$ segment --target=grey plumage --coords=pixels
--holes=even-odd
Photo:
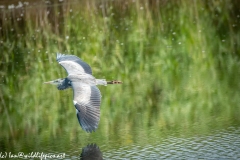
[[[57,54],[57,62],[66,70],[68,74],[67,78],[53,80],[45,83],[55,84],[59,90],[63,90],[68,88],[72,88],[74,96],[73,97],[73,102],[75,107],[78,120],[81,126],[86,132],[90,132],[95,131],[98,127],[100,116],[101,93],[100,92],[96,85],[100,85],[115,84],[119,84],[123,82],[117,81],[112,81],[108,82],[104,79],[97,79],[92,76],[92,71],[90,66],[86,63],[76,56],[72,55]]]
[[[92,86],[85,84],[81,84],[81,82],[72,82],[72,83],[74,90],[74,104],[77,110],[77,117],[82,128],[88,132],[90,132],[98,127],[98,123],[100,119],[100,108],[101,98],[101,94],[99,90],[96,86]]]
[[[58,52],[57,57],[57,61],[64,67],[68,74],[75,74],[84,73],[92,75],[92,71],[90,66],[86,63],[76,56],[72,55],[68,55],[60,54]]]
[[[69,88],[71,88],[72,87],[71,82],[68,78],[65,78],[60,80],[61,81],[58,85],[57,87],[59,90],[63,90]]]

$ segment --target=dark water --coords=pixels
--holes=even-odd
[[[176,137],[173,135],[169,135],[164,139],[156,139],[156,144],[153,145],[149,144],[142,146],[135,144],[117,149],[104,152],[104,157],[107,159],[125,159],[123,158],[130,159],[240,159],[240,128],[230,127],[226,130],[219,130],[215,131],[209,135],[202,135],[190,137]]]
[[[41,140],[42,145],[29,143],[27,142],[34,141],[39,142],[39,139],[31,137],[32,138],[26,137],[19,143],[15,143],[15,152],[8,151],[0,153],[4,156],[7,154],[8,159],[10,154],[15,155],[19,158],[21,153],[26,156],[28,156],[28,159],[32,159],[31,154],[38,154],[43,156],[46,156],[48,160],[50,155],[55,156],[60,156],[60,159],[80,159],[80,157],[84,158],[97,159],[101,158],[106,159],[240,159],[240,127],[229,127],[223,130],[215,130],[205,135],[193,135],[195,136],[180,135],[176,136],[176,132],[162,137],[141,137],[134,142],[128,145],[123,145],[119,144],[115,141],[102,141],[97,144],[93,142],[98,140],[95,138],[89,139],[86,145],[81,145],[81,142],[73,141],[69,140],[69,135],[64,135],[53,138],[55,142],[50,145],[48,140]],[[62,142],[65,138],[67,144]],[[145,143],[139,144],[143,139]],[[80,139],[86,138],[84,135]],[[152,139],[154,142],[149,143]],[[186,134],[190,134],[188,131]]]
[[[240,159],[240,128],[230,127],[226,130],[219,130],[215,131],[209,135],[202,135],[190,137],[176,137],[173,135],[168,135],[164,140],[155,136],[156,140],[155,144],[149,144],[143,145],[133,144],[128,146],[124,146],[116,149],[105,150],[104,146],[100,147],[102,151],[104,159]]]

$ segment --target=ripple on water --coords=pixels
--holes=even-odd
[[[158,144],[154,145],[148,145],[142,146],[134,145],[113,150],[104,153],[104,157],[107,159],[160,159],[158,158],[165,159],[240,159],[240,128],[231,127],[226,130],[220,131],[215,131],[213,134],[205,136],[195,136],[187,138],[183,138],[175,137],[170,135],[170,136],[162,141]]]

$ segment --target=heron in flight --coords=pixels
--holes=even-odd
[[[57,85],[58,90],[63,90],[68,88],[72,88],[74,96],[73,97],[73,103],[76,109],[77,118],[83,130],[87,132],[91,132],[96,130],[98,126],[100,118],[101,93],[100,92],[96,85],[102,85],[106,86],[108,84],[120,84],[123,82],[114,80],[112,81],[107,81],[104,79],[97,79],[92,75],[92,71],[90,66],[79,58],[73,55],[57,54],[57,62],[67,71],[68,75],[66,78],[57,79],[52,81],[46,82],[45,83]]]

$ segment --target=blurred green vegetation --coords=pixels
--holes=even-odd
[[[1,90],[0,94],[1,104],[0,110],[1,118],[0,124],[1,132],[0,136],[9,139],[10,137],[19,138],[23,136],[37,134],[43,139],[49,139],[64,132],[69,134],[71,140],[80,134],[97,138],[97,134],[101,135],[99,139],[109,141],[114,139],[126,144],[131,143],[140,137],[163,135],[166,130],[178,130],[181,134],[187,130],[200,131],[194,128],[200,127],[203,133],[214,128],[228,127],[233,124],[240,125],[239,115],[240,111],[239,77],[240,73],[240,12],[237,0],[215,1],[150,1],[135,1],[69,1],[44,3],[40,2],[35,6],[25,6],[20,8],[0,10],[0,64]],[[43,81],[66,77],[65,70],[55,62],[57,52],[79,56],[91,66],[95,77],[111,80],[115,79],[123,81],[123,85],[99,87],[102,93],[101,116],[100,124],[97,132],[90,135],[82,131],[76,119],[71,90],[59,91],[53,86],[44,85]]]

